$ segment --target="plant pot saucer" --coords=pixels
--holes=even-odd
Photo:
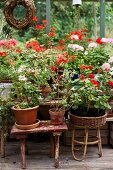
[[[15,122],[16,129],[17,128],[23,130],[28,130],[33,129],[38,127],[40,123],[40,120],[38,119],[37,118],[37,122],[33,124],[29,125],[20,125]]]

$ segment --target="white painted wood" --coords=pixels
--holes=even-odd
[[[2,99],[3,100],[7,100],[8,99],[11,88],[12,83],[0,83],[0,96]]]
[[[82,3],[82,1],[80,0],[73,0],[72,3],[74,5],[81,5]]]

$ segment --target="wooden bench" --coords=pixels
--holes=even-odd
[[[56,168],[60,167],[59,166],[59,137],[62,133],[64,131],[68,130],[67,126],[65,122],[61,125],[56,125],[58,126],[51,125],[50,121],[41,121],[39,127],[38,127],[34,129],[27,130],[23,130],[17,129],[15,125],[12,127],[11,132],[11,136],[15,137],[15,138],[20,140],[21,159],[22,168],[25,169],[26,167],[25,153],[26,139],[28,135],[28,134],[33,133],[49,133],[53,134],[51,136],[50,153],[50,156],[55,158],[55,163],[54,163]]]

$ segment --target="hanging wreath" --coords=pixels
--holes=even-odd
[[[32,22],[32,20],[35,15],[36,7],[35,9],[34,1],[32,0],[6,0],[5,5],[4,13],[5,15],[6,20],[9,25],[15,27],[13,28],[22,29],[26,28],[30,26]],[[26,16],[21,20],[16,19],[13,12],[14,12],[14,9],[19,5],[23,6],[26,10]]]

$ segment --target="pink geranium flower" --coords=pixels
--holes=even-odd
[[[108,72],[110,71],[110,64],[109,63],[105,63],[102,65],[102,69]]]

